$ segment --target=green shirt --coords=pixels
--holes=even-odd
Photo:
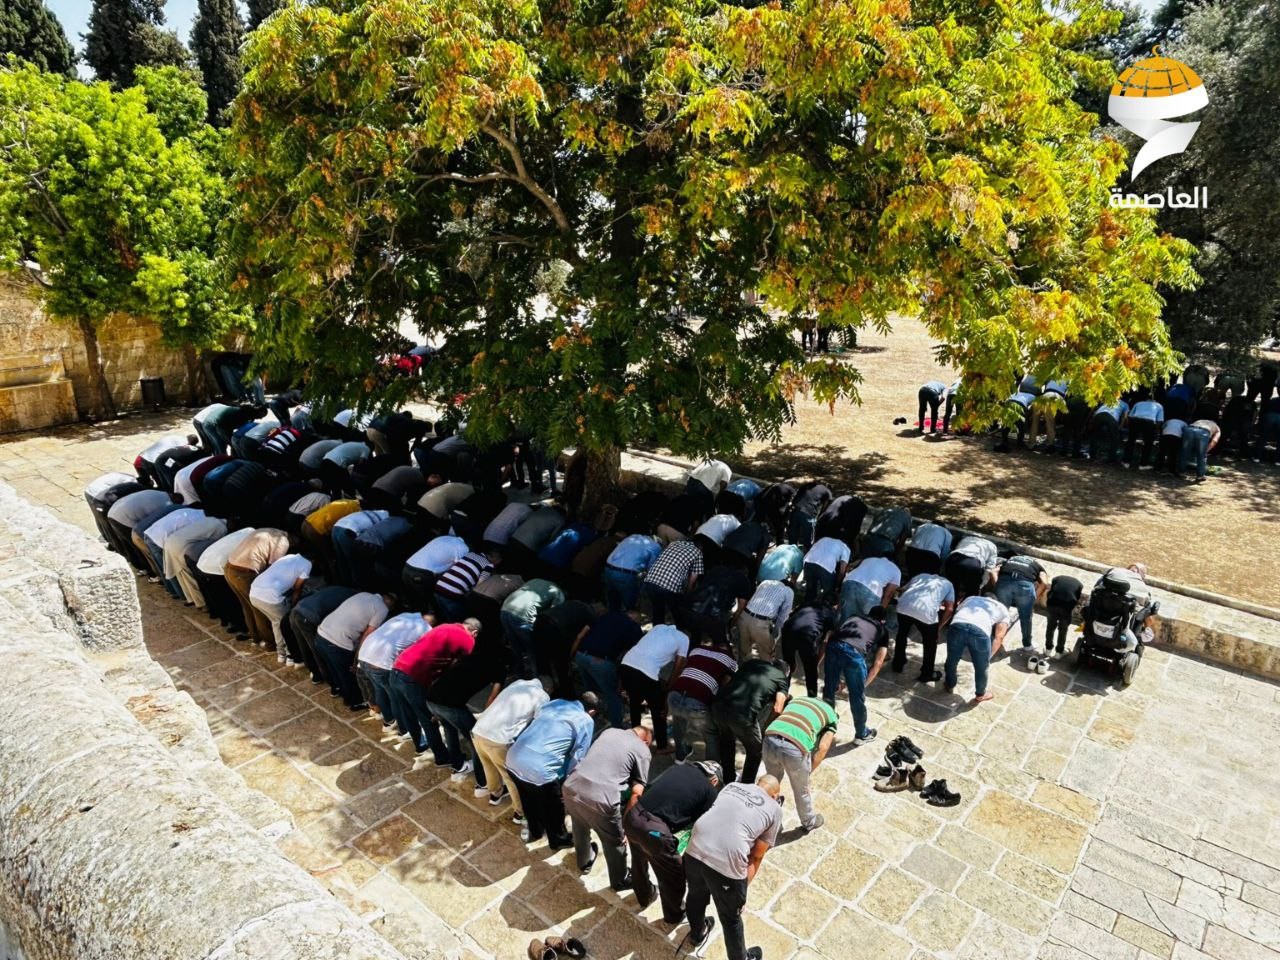
[[[838,719],[836,711],[822,699],[801,696],[792,700],[778,717],[766,730],[766,735],[777,735],[790,740],[807,753],[812,753],[825,730],[836,730]]]

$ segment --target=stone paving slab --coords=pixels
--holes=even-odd
[[[868,691],[869,709],[884,741],[905,733],[923,747],[929,776],[944,776],[964,797],[956,808],[932,809],[912,793],[876,794],[869,781],[881,751],[841,742],[815,777],[816,800],[827,821],[824,829],[802,837],[788,805],[782,844],[770,853],[749,894],[748,942],[763,944],[770,960],[975,958],[1280,960],[1280,770],[1274,762],[1280,725],[1280,689],[1271,681],[1153,647],[1128,690],[1100,673],[1075,671],[1059,661],[1046,676],[1027,671],[1019,656],[1000,658],[991,670],[995,701],[971,708],[972,670],[962,663],[958,695],[909,683],[917,671],[883,674]],[[530,939],[558,932],[580,936],[598,958],[658,958],[675,949],[687,928],[662,924],[656,904],[637,915],[633,896],[609,892],[603,870],[580,879],[570,853],[523,847],[503,808],[476,799],[365,716],[353,716],[307,679],[175,605],[158,586],[138,584],[148,619],[165,629],[144,631],[149,651],[206,711],[223,761],[294,815],[296,827],[276,844],[410,957],[521,958]],[[28,467],[32,495],[83,526],[92,524],[82,501],[38,478],[78,471],[87,479],[122,465],[147,438],[122,434],[78,445],[6,444]],[[846,703],[840,703],[841,734],[852,728]],[[723,956],[718,936],[705,955]]]

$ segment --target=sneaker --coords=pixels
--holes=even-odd
[[[451,782],[456,783],[462,783],[473,771],[473,763],[468,760],[459,768],[452,773],[450,777]]]
[[[526,829],[522,829],[520,832],[520,837],[521,841],[527,844],[533,842],[532,834]],[[522,822],[523,818],[521,818]]]
[[[497,806],[509,798],[509,795],[505,784],[497,794],[489,794],[489,804],[492,806]]]
[[[909,765],[918,763],[924,756],[924,751],[919,748],[915,743],[905,736],[899,736],[891,742],[890,747],[897,750],[897,751]]]
[[[763,951],[761,947],[757,946],[752,947],[747,949],[745,956],[746,960],[762,960],[763,956]]]
[[[286,656],[285,661],[285,665],[290,668],[300,668],[305,666],[302,662],[295,660]]]
[[[802,826],[803,832],[807,835],[821,828],[825,824],[825,819],[822,814],[817,814],[812,824],[808,826]]]
[[[888,764],[883,764],[878,766],[873,776],[873,781],[883,781],[888,779],[893,773],[893,767]]]
[[[281,653],[277,653],[277,660],[278,664],[285,665],[288,661],[286,656]]]
[[[864,745],[875,740],[877,735],[877,730],[873,728],[867,728],[866,732],[863,736],[855,737],[854,742],[856,746]]]
[[[473,791],[473,796],[477,798],[485,798],[489,796],[488,788],[483,786],[476,786]]]
[[[701,947],[708,939],[715,925],[715,918],[708,915],[705,919],[705,924],[701,934],[697,934],[691,929],[688,935],[691,945],[695,948]]]
[[[1026,658],[1026,664],[1029,671],[1036,671],[1040,662],[1040,659],[1038,655],[1031,655]]]
[[[618,884],[611,884],[611,889],[616,892],[620,893],[632,889],[633,883],[631,875],[629,871]]]
[[[1035,673],[1042,675],[1047,674],[1049,666],[1049,662],[1048,658],[1041,658],[1036,661],[1035,668]]]
[[[356,713],[368,710],[368,703],[362,702],[354,705],[350,705],[348,708],[351,712]]]
[[[511,820],[512,824],[523,827],[526,823],[526,817],[521,813],[512,813]],[[523,834],[526,831],[522,831]]]

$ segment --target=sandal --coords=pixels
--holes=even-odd
[[[556,955],[578,958],[583,958],[587,956],[586,948],[580,940],[573,938],[550,937],[545,942],[545,946]]]

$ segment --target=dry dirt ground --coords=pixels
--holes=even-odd
[[[785,430],[781,444],[755,444],[729,463],[737,470],[772,480],[810,476],[825,479],[837,493],[856,493],[874,505],[902,504],[918,515],[1109,563],[1146,562],[1153,575],[1273,606],[1280,602],[1280,565],[1276,558],[1280,534],[1280,469],[1224,459],[1220,474],[1197,486],[1162,476],[1023,451],[995,454],[991,437],[967,437],[938,441],[914,433],[918,386],[932,379],[950,381],[953,372],[936,364],[930,340],[919,322],[901,319],[889,336],[863,332],[857,350],[845,355],[863,373],[862,405],[838,407],[833,416],[825,405],[802,399],[797,404],[797,424]],[[896,417],[908,417],[908,426],[892,424]]]

